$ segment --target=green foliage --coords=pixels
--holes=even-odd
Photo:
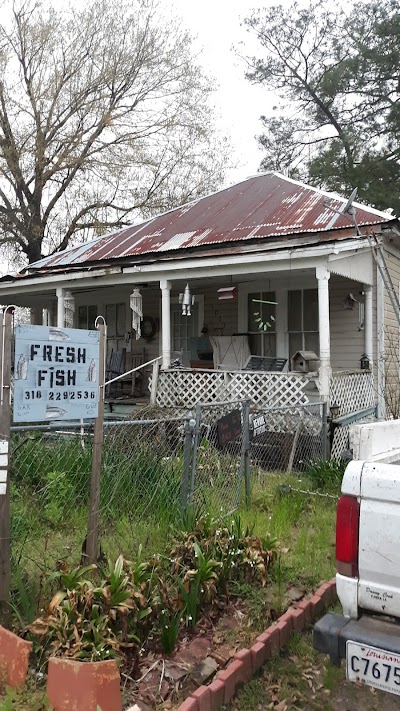
[[[182,615],[182,611],[178,610],[174,611],[163,609],[160,615],[160,640],[163,651],[166,654],[170,654],[176,646],[179,636],[181,625]]]
[[[381,209],[392,209],[400,215],[400,121],[399,100],[400,55],[398,50],[400,39],[398,4],[395,0],[371,1],[363,4],[361,12],[356,2],[345,8],[339,4],[334,6],[326,0],[315,0],[306,7],[295,2],[290,6],[274,5],[264,10],[254,11],[246,21],[247,28],[259,40],[259,56],[249,57],[248,79],[256,83],[261,83],[281,97],[273,116],[262,117],[263,132],[258,141],[266,153],[261,165],[264,170],[288,171],[292,177],[308,180],[316,185],[349,195],[357,186],[359,199]]]
[[[22,629],[33,622],[37,614],[39,597],[39,585],[37,579],[27,579],[20,565],[16,564],[13,570],[13,585],[10,596],[10,606]]]
[[[221,564],[208,555],[203,554],[198,543],[193,541],[194,567],[186,571],[183,581],[177,577],[177,583],[180,590],[185,615],[188,627],[195,628],[201,611],[207,605],[211,605],[217,596],[217,591],[218,571],[221,567]]]
[[[225,595],[229,594],[229,584],[231,580],[258,581],[263,586],[267,583],[267,571],[272,567],[275,557],[275,543],[271,538],[255,536],[251,525],[243,526],[240,516],[236,515],[227,526],[217,521],[212,522],[207,516],[198,520],[194,529],[191,533],[181,533],[171,553],[173,565],[173,572],[180,574],[199,569],[204,564],[212,562],[218,565],[215,568],[217,589]],[[197,546],[201,542],[200,557]],[[187,594],[191,593],[188,587]]]
[[[38,619],[28,628],[32,635],[39,637],[48,654],[55,656],[66,656],[81,660],[96,661],[119,657],[129,649],[136,648],[146,628],[146,620],[152,611],[142,587],[137,587],[133,581],[129,564],[120,555],[114,565],[110,563],[107,577],[96,582],[85,576],[95,570],[95,566],[80,568],[70,571],[64,565],[64,570],[58,575],[62,586],[53,597],[46,616]]]
[[[305,474],[312,484],[317,490],[323,490],[327,491],[334,490],[339,490],[346,466],[346,462],[340,462],[334,459],[327,460],[319,459],[314,462],[309,464],[305,470]]]

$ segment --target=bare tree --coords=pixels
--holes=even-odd
[[[65,249],[76,236],[126,224],[139,214],[146,214],[198,196],[220,185],[227,160],[223,141],[215,133],[210,105],[211,83],[204,77],[193,56],[190,36],[163,15],[155,0],[89,0],[79,9],[58,10],[50,1],[19,0],[10,7],[10,0],[6,0],[0,25],[0,245],[10,245],[32,263],[43,255]]]

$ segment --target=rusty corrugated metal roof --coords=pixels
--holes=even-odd
[[[211,245],[219,245],[223,243],[275,239],[280,236],[300,235],[306,233],[325,233],[351,227],[353,223],[349,214],[339,215],[326,207],[327,197],[337,210],[344,206],[345,200],[288,178],[277,173],[261,174],[143,222],[97,238],[88,243],[45,258],[29,266],[28,270],[62,268],[121,259],[134,258],[144,254],[163,257],[167,253]],[[395,220],[392,216],[369,207],[354,203],[357,209],[357,221],[360,226],[380,224]]]

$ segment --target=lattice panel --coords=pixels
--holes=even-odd
[[[322,428],[322,420],[321,415],[318,411],[308,413],[306,408],[281,409],[277,407],[271,412],[260,411],[264,416],[266,423],[268,432],[295,433],[301,420],[301,431],[311,435],[320,435]]]
[[[349,433],[350,425],[343,425],[345,426],[337,427],[335,431],[331,449],[331,459],[341,460],[340,459],[343,453],[343,452],[349,449]]]
[[[230,392],[233,399],[250,399],[254,405],[275,406],[291,406],[308,404],[309,400],[304,391],[308,381],[300,375],[288,373],[258,373],[254,372],[246,373],[235,373],[231,375],[229,383]]]
[[[375,395],[373,377],[372,372],[363,371],[354,373],[344,372],[343,373],[337,372],[332,375],[330,387],[330,400],[331,404],[335,402],[340,405],[340,416],[368,408],[375,405]]]
[[[187,370],[175,369],[177,370],[165,371],[159,373],[156,401],[157,405],[164,407],[182,407],[193,408],[197,403],[204,402],[213,402],[224,401],[230,399],[229,391],[226,385],[226,374],[213,372],[195,372]],[[148,386],[151,388],[151,381]]]
[[[295,406],[308,404],[309,400],[304,391],[308,381],[299,374],[281,373],[234,373],[210,371],[205,372],[176,369],[159,373],[156,404],[163,407],[175,407],[179,406],[191,408],[198,402],[208,403],[248,399],[255,406]],[[151,380],[148,387],[151,388]]]

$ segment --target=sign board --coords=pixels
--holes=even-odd
[[[96,418],[98,413],[99,385],[99,347],[100,339],[98,330],[87,330],[28,325],[18,325],[15,330],[14,397],[14,422],[34,422]]]
[[[267,424],[265,415],[259,415],[255,417],[254,417],[252,421],[252,434],[253,438],[265,433],[267,430]]]
[[[218,437],[219,446],[223,447],[241,435],[242,431],[241,413],[239,409],[236,409],[221,418],[217,421]]]

